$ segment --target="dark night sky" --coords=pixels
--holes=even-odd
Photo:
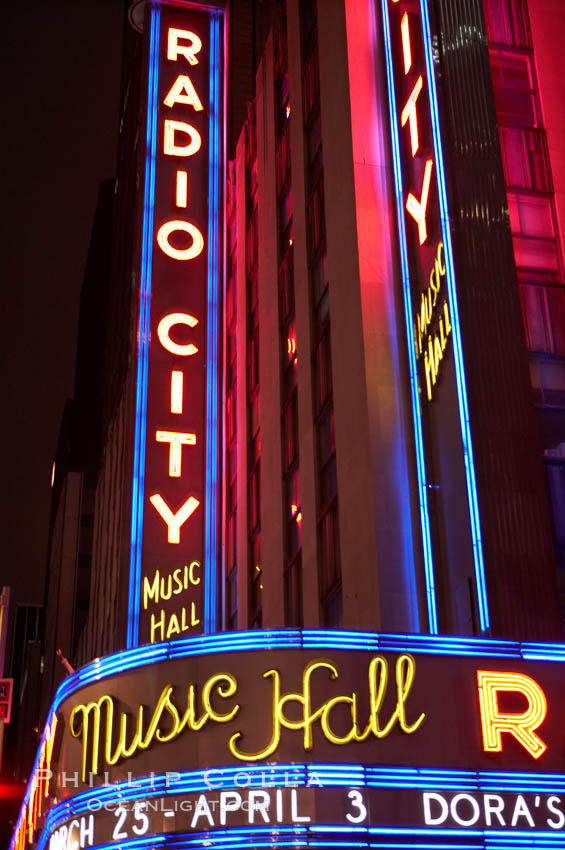
[[[65,399],[72,395],[79,298],[99,183],[115,172],[122,30],[124,2],[118,0],[19,0],[4,7],[0,55],[3,99],[1,143],[3,172],[1,198],[0,392],[1,416],[0,583],[12,585],[12,603],[40,603],[42,599],[48,526],[51,469]]]

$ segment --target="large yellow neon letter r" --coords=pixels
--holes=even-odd
[[[523,674],[477,670],[477,677],[484,752],[502,752],[502,732],[510,733],[536,760],[546,751],[547,745],[534,731],[543,721],[547,712],[547,702],[544,692],[536,681]],[[518,713],[501,712],[498,703],[498,692],[520,692],[526,699],[529,705],[524,712]]]

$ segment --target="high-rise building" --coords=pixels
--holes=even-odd
[[[565,316],[562,217],[565,179],[562,139],[564,81],[556,65],[565,9],[547,0],[236,0],[230,3],[133,2],[125,48],[119,163],[113,198],[113,247],[102,299],[89,304],[102,328],[103,353],[76,377],[82,429],[97,450],[63,469],[51,539],[75,541],[64,560],[53,547],[47,596],[43,699],[45,728],[11,848],[264,847],[552,848],[563,843],[565,769],[561,726],[565,525]],[[55,627],[69,656],[66,667],[53,664]],[[81,337],[88,333],[88,298],[84,295]],[[90,383],[98,393],[97,405],[87,405]]]

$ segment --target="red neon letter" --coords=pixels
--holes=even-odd
[[[164,126],[164,153],[167,155],[181,156],[186,157],[194,155],[201,147],[201,137],[198,131],[192,126],[185,122],[165,119]],[[188,143],[184,145],[180,145],[176,143],[175,136],[178,133],[183,133],[189,137]]]
[[[200,504],[198,500],[190,496],[189,498],[174,515],[159,493],[150,497],[150,501],[167,525],[168,531],[168,542],[178,544],[180,541],[180,528],[194,512]]]
[[[406,204],[406,208],[418,224],[419,236],[420,245],[424,243],[427,237],[426,213],[433,162],[432,160],[427,160],[425,168],[421,197],[419,202],[411,192],[409,195]]]
[[[201,111],[203,106],[189,77],[184,75],[179,75],[172,86],[164,100],[165,105],[171,107],[177,103],[181,103],[192,106],[197,111]]]
[[[170,444],[169,457],[169,477],[181,477],[182,445],[196,445],[196,435],[191,433],[162,431],[158,430],[156,433],[156,440],[159,442],[167,442]]]
[[[534,680],[522,674],[477,670],[477,676],[484,752],[502,751],[502,741],[501,736],[503,732],[513,735],[526,750],[537,760],[548,747],[534,731],[543,721],[547,712],[547,704],[544,692]],[[524,713],[504,713],[499,710],[497,695],[499,691],[517,692],[524,695],[528,702],[528,707]]]
[[[198,322],[196,318],[188,314],[182,313],[171,313],[161,319],[157,328],[157,332],[159,340],[165,349],[174,354],[182,356],[190,356],[198,353],[198,348],[191,344],[179,344],[170,339],[169,332],[174,325],[183,324],[191,328],[195,327]]]
[[[200,38],[192,32],[175,28],[169,28],[168,33],[167,56],[168,60],[176,61],[179,54],[185,57],[191,66],[198,64],[198,60],[195,55],[200,52],[202,45]],[[188,45],[178,45],[179,38],[188,39],[191,43]]]
[[[162,251],[173,259],[182,260],[190,260],[195,258],[202,252],[204,244],[203,236],[197,227],[189,222],[181,220],[171,220],[162,225],[157,234],[157,241]],[[172,233],[182,231],[190,235],[192,239],[192,243],[188,248],[180,249],[175,248],[169,243],[169,238]]]
[[[416,108],[416,102],[423,85],[423,79],[420,75],[403,110],[401,117],[402,128],[409,119],[409,126],[411,142],[412,157],[416,154],[419,146],[418,131]]]

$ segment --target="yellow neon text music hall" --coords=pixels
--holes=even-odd
[[[302,690],[283,693],[281,672],[275,669],[267,670],[261,677],[271,683],[270,703],[271,731],[263,747],[253,752],[245,751],[241,746],[244,733],[236,729],[229,737],[228,748],[233,757],[242,761],[256,761],[272,755],[278,749],[283,729],[299,732],[303,751],[313,749],[313,734],[315,725],[327,741],[337,746],[387,737],[394,729],[410,736],[420,728],[427,715],[408,710],[407,704],[416,674],[416,664],[412,656],[404,654],[398,656],[389,675],[389,661],[381,655],[373,657],[368,667],[367,688],[369,699],[368,715],[361,722],[359,706],[360,697],[358,692],[332,694],[320,704],[315,704],[312,695],[312,678],[317,677],[317,686],[340,679],[336,664],[326,660],[315,660],[308,663],[302,671]],[[255,695],[249,706],[230,702],[223,712],[216,698],[227,699],[235,696],[238,689],[237,679],[232,674],[223,672],[210,677],[201,688],[200,706],[197,697],[197,685],[188,684],[186,701],[180,707],[172,685],[165,686],[153,711],[140,704],[135,717],[117,711],[115,697],[105,694],[96,701],[76,706],[71,714],[70,727],[71,734],[82,741],[82,777],[84,782],[88,771],[97,775],[104,765],[113,765],[154,744],[172,741],[185,732],[198,732],[208,721],[226,723],[241,715],[246,708],[252,712],[257,708]],[[350,721],[350,728],[343,735],[336,732],[334,710],[344,705]],[[211,697],[215,696],[215,709],[211,703]]]

